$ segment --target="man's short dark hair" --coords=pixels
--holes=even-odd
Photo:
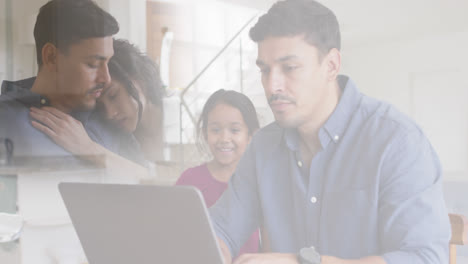
[[[111,36],[115,34],[119,31],[119,27],[118,23],[114,17],[99,7],[97,4],[90,0],[52,0],[41,7],[37,18],[34,30],[34,34],[36,46],[38,65],[41,66],[43,62],[42,57],[42,49],[46,43],[51,43],[63,52],[66,52],[69,46],[85,39]]]
[[[285,0],[274,4],[265,15],[261,16],[255,26],[250,29],[250,36],[253,41],[258,43],[269,37],[284,37],[304,35],[306,41],[317,48],[322,55],[326,54],[333,48],[340,50],[341,46],[341,40],[339,26],[336,16],[332,11],[323,5],[313,0]]]

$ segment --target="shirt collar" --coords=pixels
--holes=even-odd
[[[36,78],[32,77],[27,79],[22,80],[13,82],[9,81],[3,81],[1,89],[2,93],[19,102],[28,108],[34,107],[39,108],[45,106],[50,106],[50,100],[46,97],[33,92],[31,92],[31,88]],[[89,111],[74,111],[69,114],[84,124],[89,119],[90,113]]]
[[[25,79],[16,81],[3,81],[1,88],[1,92],[2,94],[5,93],[12,91],[18,88],[18,87],[27,89],[31,89],[35,81],[36,77],[33,77]]]
[[[319,138],[323,148],[324,148],[332,141],[338,143],[342,137],[356,109],[360,103],[362,95],[358,90],[356,86],[352,80],[348,77],[341,74],[338,78],[338,82],[341,89],[342,93],[341,97],[335,109],[332,114],[322,127],[319,132]]]
[[[299,139],[300,137],[298,132],[297,129],[291,128],[286,128],[284,134],[285,142],[288,148],[293,151],[299,151]]]
[[[6,94],[11,98],[19,102],[28,108],[35,107],[50,106],[50,102],[48,98],[32,92],[30,91],[31,86],[27,86],[27,82],[28,82],[32,79],[32,83],[34,83],[35,78],[23,80],[16,82],[4,81],[2,85],[2,94]]]
[[[319,139],[323,149],[327,147],[330,142],[338,143],[344,133],[355,110],[358,106],[363,95],[358,90],[354,82],[344,75],[340,75],[337,79],[339,86],[342,91],[342,94],[336,107],[332,114],[319,131]],[[286,128],[284,136],[286,145],[293,151],[298,151],[299,149],[300,137],[296,128]]]

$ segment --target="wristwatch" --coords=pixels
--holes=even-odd
[[[320,264],[321,262],[321,257],[314,247],[305,247],[307,248],[303,248],[299,251],[298,258],[300,264]]]

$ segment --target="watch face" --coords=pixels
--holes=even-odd
[[[319,253],[312,247],[308,248],[302,248],[300,251],[300,256],[302,264],[320,264],[321,262],[321,258]]]

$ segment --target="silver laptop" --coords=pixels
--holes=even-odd
[[[60,183],[59,189],[83,248],[90,264],[125,264],[132,263],[147,264],[164,263],[181,264],[194,263],[213,264],[222,263],[222,255],[217,243],[213,229],[210,222],[207,209],[200,192],[193,187],[173,186],[127,185],[75,183]]]

